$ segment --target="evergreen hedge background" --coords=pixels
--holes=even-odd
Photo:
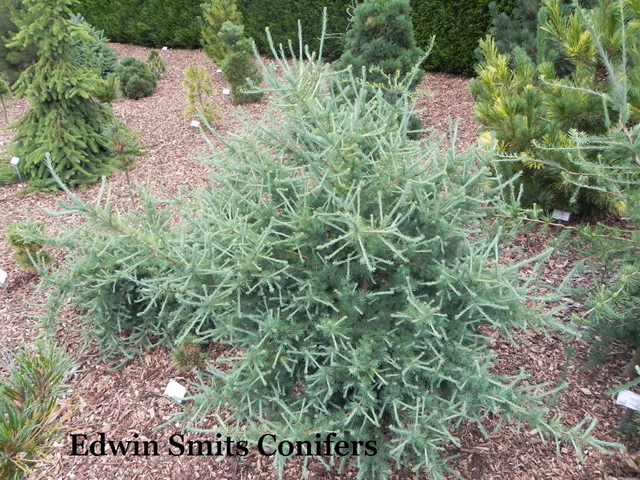
[[[478,62],[473,52],[478,46],[479,40],[489,33],[492,17],[489,10],[490,0],[411,0],[412,16],[416,41],[423,48],[427,45],[431,36],[436,35],[435,45],[425,65],[426,70],[437,71],[449,73],[470,75],[474,73],[474,64]],[[510,12],[513,7],[514,0],[496,0],[499,11]]]
[[[200,48],[200,28],[196,18],[201,15],[200,4],[204,0],[114,0],[107,2],[100,0],[82,0],[78,10],[90,24],[104,31],[111,41],[156,47]],[[491,17],[488,7],[490,0],[411,0],[413,22],[417,44],[423,48],[427,46],[431,36],[436,34],[436,45],[428,60],[427,69],[441,72],[471,74],[476,60],[474,53],[480,39],[489,32]],[[276,3],[254,0],[236,0],[243,17],[245,34],[255,40],[259,50],[264,53],[270,52],[263,28],[269,26],[274,42],[286,45],[288,40],[297,38],[297,20],[301,20],[304,38],[312,50],[317,50],[322,8],[326,6],[328,10],[328,32],[336,34],[345,33],[348,26],[347,8],[352,12],[352,0],[280,0]],[[329,39],[324,45],[324,57],[328,60],[339,58],[342,48],[338,39]],[[497,0],[499,10],[510,12],[515,0]]]

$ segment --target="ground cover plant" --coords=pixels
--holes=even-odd
[[[45,279],[45,284],[57,290],[49,305],[52,318],[67,301],[82,307],[84,321],[106,355],[133,355],[154,342],[180,344],[192,334],[198,341],[215,340],[229,345],[232,351],[218,360],[225,368],[209,365],[193,405],[181,418],[196,430],[210,413],[217,419],[216,432],[255,440],[264,429],[277,433],[279,440],[311,440],[334,432],[349,442],[377,442],[378,455],[355,458],[360,478],[387,478],[394,467],[407,466],[438,479],[448,470],[439,452],[448,444],[461,444],[453,431],[467,420],[484,432],[483,422],[491,414],[526,422],[546,436],[578,445],[582,440],[598,446],[585,422],[569,430],[556,419],[544,420],[543,388],[527,384],[524,377],[493,374],[495,358],[479,326],[490,325],[509,338],[524,326],[560,327],[548,314],[523,302],[529,290],[517,273],[520,266],[497,261],[501,227],[485,221],[500,204],[500,188],[486,189],[490,170],[476,167],[491,151],[440,152],[433,137],[415,141],[406,138],[412,112],[408,95],[410,80],[398,86],[398,97],[391,103],[381,91],[371,97],[371,85],[345,71],[334,71],[313,57],[305,61],[278,59],[282,78],[263,68],[274,102],[262,123],[245,118],[242,133],[219,139],[225,148],[210,159],[214,189],[202,189],[165,209],[150,197],[142,198],[145,213],[116,214],[109,205],[85,204],[68,191],[71,202],[62,213],[81,213],[90,226],[50,240],[51,245],[68,249],[64,267]],[[232,414],[223,420],[218,414],[224,409]],[[281,467],[285,456],[276,454],[276,463]]]

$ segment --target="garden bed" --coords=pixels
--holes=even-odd
[[[162,346],[117,370],[100,361],[94,345],[80,352],[73,311],[67,311],[58,331],[59,342],[76,358],[79,368],[70,381],[77,394],[72,405],[63,405],[73,413],[66,425],[69,434],[86,434],[85,448],[103,433],[107,440],[137,439],[157,442],[161,455],[94,456],[72,455],[72,440],[68,434],[59,441],[49,461],[30,479],[188,479],[274,479],[278,477],[269,460],[253,452],[241,459],[168,455],[170,435],[180,432],[180,424],[156,432],[154,428],[170,419],[181,408],[162,395],[170,378],[186,385],[193,377],[180,372],[171,363],[169,352]],[[213,75],[222,118],[213,125],[223,135],[239,128],[232,106],[222,94],[224,81],[200,51],[170,50],[163,53],[168,69],[153,96],[137,100],[123,99],[114,104],[115,115],[139,133],[147,155],[140,157],[130,173],[133,184],[148,186],[160,197],[173,198],[184,190],[204,187],[209,183],[207,169],[196,159],[206,154],[208,148],[200,133],[189,126],[191,119],[184,116],[186,93],[181,83],[183,70],[191,64],[202,65]],[[463,425],[457,433],[462,447],[450,449],[449,454],[458,456],[449,465],[470,479],[592,479],[639,478],[636,456],[618,452],[613,459],[589,448],[582,464],[568,445],[543,444],[535,433],[507,425],[486,440],[475,427]],[[578,340],[569,345],[577,351],[571,363],[566,362],[566,343],[558,336],[524,333],[527,343],[516,347],[498,338],[493,345],[500,358],[499,372],[514,375],[521,367],[531,374],[531,383],[548,383],[551,387],[565,381],[569,384],[551,407],[553,414],[562,413],[568,426],[576,425],[587,414],[599,420],[595,433],[601,440],[620,441],[614,431],[623,412],[605,392],[623,382],[619,374],[628,354],[616,355],[617,360],[595,371],[578,371],[586,356],[586,345]],[[447,136],[449,119],[461,118],[457,140],[459,148],[476,141],[479,125],[473,118],[473,100],[467,90],[467,78],[441,74],[427,74],[418,90],[418,104],[424,124]],[[14,263],[10,247],[4,242],[0,243],[0,267],[8,273],[9,296],[0,296],[0,330],[9,349],[31,340],[37,335],[37,318],[44,295],[36,292],[37,277],[19,269]],[[29,218],[43,220],[50,232],[56,232],[62,220],[68,225],[80,219],[47,216],[45,209],[54,210],[64,194],[18,194],[25,185],[0,186],[0,234],[3,238],[7,224]],[[543,281],[555,289],[572,268],[573,256],[568,252],[551,257],[546,265]],[[109,178],[115,208],[131,209],[130,193],[122,171]],[[533,233],[517,237],[522,251],[532,255],[547,246],[547,234]],[[320,464],[311,465],[310,479],[355,479],[355,471],[327,472]],[[119,57],[130,55],[146,59],[148,48],[111,44]],[[24,100],[13,100],[7,113],[12,122],[27,111]],[[255,119],[262,114],[267,100],[241,108]],[[286,479],[301,478],[301,462],[292,462],[284,473]],[[78,193],[86,202],[95,199],[99,187]],[[213,344],[207,353],[214,360],[225,347]],[[10,140],[11,131],[0,131],[0,143],[5,146]],[[392,474],[393,479],[414,478],[409,470]]]

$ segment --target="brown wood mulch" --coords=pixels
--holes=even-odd
[[[76,359],[79,367],[70,382],[78,395],[61,403],[73,413],[65,425],[69,433],[86,434],[89,443],[102,431],[108,439],[157,440],[162,454],[157,456],[71,456],[71,438],[65,435],[56,445],[49,460],[29,479],[126,480],[165,479],[276,479],[277,473],[269,460],[253,452],[242,459],[167,455],[168,437],[180,431],[180,424],[156,432],[155,427],[167,421],[181,408],[162,395],[170,378],[186,385],[194,378],[175,369],[165,348],[156,348],[116,371],[100,361],[94,345],[79,352],[72,311],[59,328],[58,339]],[[182,189],[207,185],[207,170],[195,159],[208,149],[199,132],[190,127],[191,118],[185,118],[186,93],[181,81],[184,69],[191,64],[203,65],[212,75],[223,119],[213,125],[222,134],[236,130],[239,125],[222,91],[227,85],[200,51],[170,50],[162,53],[169,69],[152,97],[136,100],[123,99],[114,104],[115,113],[136,131],[142,132],[141,142],[147,146],[146,155],[138,159],[130,174],[134,183],[151,186],[162,195],[179,196]],[[462,447],[449,449],[447,453],[458,456],[449,465],[468,479],[602,479],[606,480],[640,478],[639,457],[637,447],[608,456],[588,448],[581,463],[570,446],[543,443],[535,432],[508,424],[485,440],[476,427],[464,424],[457,433]],[[500,359],[497,371],[515,375],[521,367],[531,374],[530,382],[554,385],[566,380],[568,386],[550,407],[553,415],[561,413],[567,426],[575,425],[587,414],[599,420],[595,433],[601,440],[620,441],[615,430],[623,412],[605,392],[623,382],[618,372],[630,353],[621,351],[616,360],[600,369],[583,371],[579,368],[586,358],[586,345],[580,341],[571,343],[576,352],[573,362],[566,362],[566,344],[560,336],[525,332],[527,343],[515,347],[497,337],[493,346]],[[3,347],[14,348],[35,338],[43,295],[36,292],[37,276],[23,272],[15,265],[10,247],[3,241],[6,224],[31,218],[43,220],[50,232],[60,228],[60,222],[70,225],[79,219],[46,216],[45,209],[54,209],[64,195],[47,193],[17,194],[24,185],[0,186],[0,267],[8,273],[9,296],[0,293],[0,332]],[[473,119],[473,101],[467,90],[468,79],[452,75],[428,73],[421,85],[418,104],[424,124],[447,134],[450,119],[461,118],[458,136],[459,145],[474,144],[480,124]],[[562,282],[575,260],[569,251],[550,258],[543,275],[551,290]],[[118,172],[109,179],[115,206],[128,209],[129,196],[124,173]],[[353,469],[329,472],[315,462],[309,466],[309,479],[352,479],[357,475]],[[547,245],[546,234],[534,233],[517,237],[525,252],[535,253]],[[118,56],[132,55],[145,60],[149,49],[127,45],[111,44]],[[12,100],[7,114],[13,122],[28,109],[24,100]],[[284,479],[302,478],[300,462],[292,462],[284,472]],[[242,107],[252,118],[261,116],[265,103]],[[393,480],[415,478],[409,470],[392,473]],[[97,186],[77,195],[86,200],[95,198]],[[10,130],[0,130],[0,146],[9,144]],[[210,354],[215,358],[218,346],[212,346]],[[488,430],[496,421],[487,419]]]

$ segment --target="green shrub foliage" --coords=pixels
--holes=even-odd
[[[211,0],[201,5],[202,11],[201,25],[202,33],[202,44],[205,55],[214,63],[218,66],[221,66],[227,54],[227,47],[218,35],[224,22],[229,21],[235,24],[242,24],[242,16],[238,10],[235,0]]]
[[[259,69],[254,60],[253,45],[253,40],[244,36],[244,27],[227,21],[223,23],[218,34],[228,52],[221,66],[224,75],[231,88],[231,95],[234,102],[240,104],[258,102],[262,99],[263,95],[262,91],[253,91],[259,88],[262,81],[262,76]]]
[[[225,20],[238,21],[231,18],[225,18],[202,36],[202,27],[209,23],[207,19],[211,5],[226,5],[229,0],[208,0],[201,9],[202,0],[114,0],[107,2],[100,0],[82,0],[79,10],[92,25],[104,30],[106,35],[114,41],[156,47],[162,46],[196,48],[210,39],[213,43],[217,42],[215,34]],[[490,0],[411,0],[412,14],[417,44],[421,49],[427,49],[434,34],[437,39],[436,47],[425,68],[431,70],[453,73],[473,74],[475,61],[474,52],[480,39],[489,32],[492,17],[488,7]],[[245,0],[236,0],[238,10],[242,15],[246,36],[255,38],[259,52],[270,55],[270,48],[264,36],[264,28],[268,27],[276,45],[282,44],[286,47],[290,39],[295,39],[300,19],[302,31],[311,51],[319,51],[319,24],[317,20],[323,9],[327,8],[332,38],[323,45],[323,55],[329,60],[336,60],[341,56],[343,49],[342,37],[348,28],[355,4],[359,3],[352,0],[280,0],[276,2]],[[510,12],[515,0],[500,0],[497,7],[501,11]]]
[[[37,468],[38,464],[45,460],[53,445],[62,433],[62,422],[58,410],[57,401],[60,397],[71,393],[70,389],[62,383],[72,368],[72,363],[65,353],[51,344],[40,342],[33,348],[22,348],[12,354],[5,353],[0,370],[0,478],[8,480],[18,480]]]
[[[629,88],[630,122],[637,122],[640,117],[640,77],[636,68],[640,63],[640,51],[637,47],[637,30],[633,26],[640,16],[638,2],[628,2],[630,23],[627,27],[618,21],[619,9],[615,0],[603,0],[583,15],[574,10],[568,15],[559,0],[546,0],[540,12],[536,41],[536,60],[532,59],[523,48],[515,47],[512,54],[500,54],[492,37],[482,41],[480,49],[485,60],[478,68],[478,77],[471,81],[471,90],[475,98],[477,116],[487,129],[495,134],[500,151],[519,157],[495,164],[507,176],[520,172],[525,201],[550,209],[557,208],[591,215],[608,211],[619,211],[622,203],[602,189],[577,187],[570,177],[585,172],[584,166],[562,150],[576,146],[572,133],[579,132],[591,135],[606,135],[619,116],[620,111],[590,92],[613,95],[612,72],[608,71],[598,53],[596,43],[602,44],[607,57],[619,69],[625,63],[629,65],[626,81]],[[605,162],[612,168],[620,161],[617,157],[592,149],[587,155],[594,164]],[[589,176],[590,186],[597,187],[602,180],[597,176]]]
[[[94,89],[93,94],[98,101],[109,104],[120,98],[120,86],[118,78],[115,73],[109,73],[102,81],[98,83]]]
[[[403,77],[411,72],[415,64],[419,62],[424,52],[416,46],[410,14],[410,7],[409,0],[367,0],[356,7],[354,13],[354,20],[346,35],[343,55],[334,65],[339,69],[352,65],[354,75],[360,76],[364,67],[369,82],[374,84],[381,85],[388,81],[388,77],[398,74]],[[415,87],[420,81],[424,73],[420,72],[413,76],[411,87]]]
[[[0,75],[0,106],[1,106],[5,123],[9,124],[8,123],[8,119],[7,115],[5,99],[11,97],[11,91],[8,85],[8,82],[4,79],[2,75]]]
[[[96,101],[92,95],[99,78],[91,68],[77,64],[72,57],[73,46],[80,42],[93,40],[85,27],[71,23],[69,17],[74,0],[55,0],[44,2],[33,0],[25,0],[24,5],[28,7],[34,23],[20,31],[9,46],[38,46],[38,62],[25,69],[14,87],[17,96],[27,96],[30,102],[29,111],[11,126],[14,134],[9,150],[11,155],[20,158],[19,168],[23,176],[36,188],[47,188],[52,186],[51,175],[44,162],[45,155],[49,153],[58,176],[68,185],[84,185],[95,182],[102,175],[109,172],[111,166],[106,142],[101,133],[102,127],[115,121],[112,112],[107,106]]]
[[[215,120],[222,118],[216,105],[213,100],[214,90],[211,86],[213,82],[213,78],[207,73],[206,69],[197,65],[190,65],[185,71],[182,83],[187,91],[187,98],[188,106],[184,114],[188,116],[199,115],[210,124]]]
[[[49,264],[52,260],[51,256],[42,247],[42,239],[44,236],[44,225],[42,222],[30,221],[14,223],[8,225],[6,230],[7,242],[14,250],[14,258],[19,267],[25,270],[33,272],[37,271],[39,267]]]
[[[166,63],[161,57],[157,50],[151,50],[147,58],[146,62],[149,68],[158,81],[162,78],[166,72]]]
[[[29,24],[27,8],[22,0],[0,0],[0,75],[3,75],[10,84],[14,84],[23,70],[37,61],[37,46],[33,45],[8,47],[7,44],[11,43],[12,39],[22,26]]]
[[[122,59],[120,65],[117,69],[117,72],[122,93],[129,98],[133,99],[137,99],[150,96],[155,92],[157,85],[157,77],[152,71],[147,63],[130,56]]]
[[[109,40],[104,36],[102,31],[97,30],[87,23],[81,15],[73,15],[72,13],[71,18],[72,23],[86,27],[91,37],[92,41],[83,41],[77,42],[74,46],[72,54],[72,59],[80,65],[86,65],[96,70],[101,78],[106,78],[109,73],[114,73],[118,65],[118,57],[108,45]]]
[[[638,55],[640,48],[640,4],[625,0],[615,0],[609,5],[614,10],[618,27],[610,31],[619,33],[620,48],[628,53],[627,62],[622,62],[615,49],[610,49],[606,37],[597,34],[603,19],[593,10],[576,12],[592,36],[596,57],[606,72],[608,86],[607,90],[584,88],[583,92],[607,107],[601,114],[616,113],[601,120],[608,128],[601,133],[570,132],[570,139],[573,146],[569,148],[557,148],[556,153],[571,158],[579,173],[566,176],[566,180],[578,188],[590,191],[607,192],[613,197],[623,199],[627,225],[611,222],[596,222],[578,227],[577,245],[584,254],[592,284],[578,293],[585,307],[575,319],[580,325],[589,327],[593,363],[598,363],[607,358],[614,351],[620,352],[620,343],[636,351],[634,356],[629,351],[624,376],[635,376],[635,366],[640,364],[640,322],[637,314],[640,303],[640,198],[640,117],[638,107]],[[569,84],[561,88],[570,92],[575,88]],[[594,151],[599,155],[600,161],[594,162]]]
[[[553,317],[522,301],[529,290],[517,273],[520,266],[498,261],[501,228],[485,220],[499,207],[499,191],[487,189],[488,169],[477,165],[492,152],[439,153],[439,144],[432,137],[413,142],[406,137],[411,115],[407,84],[396,102],[389,103],[381,91],[371,97],[371,86],[343,71],[335,72],[320,59],[301,59],[279,61],[281,77],[263,67],[273,104],[260,123],[246,117],[242,133],[219,139],[224,147],[209,160],[214,188],[196,191],[169,209],[147,198],[145,214],[118,214],[105,207],[86,205],[72,195],[67,213],[83,213],[88,227],[51,241],[67,249],[66,266],[46,280],[57,290],[50,303],[51,313],[67,303],[82,305],[85,323],[108,353],[132,351],[153,340],[179,343],[192,334],[201,342],[209,338],[231,345],[229,354],[218,359],[222,365],[208,367],[192,405],[181,420],[193,429],[211,414],[217,417],[216,431],[254,441],[265,431],[275,433],[278,440],[315,441],[331,432],[348,441],[376,441],[378,455],[351,457],[359,468],[359,478],[388,478],[392,467],[411,466],[415,472],[440,480],[446,471],[438,452],[449,444],[460,445],[454,431],[465,419],[481,427],[484,416],[501,413],[509,420],[524,420],[557,439],[583,438],[579,426],[569,432],[556,421],[545,423],[541,389],[495,372],[489,337],[479,329],[487,324],[506,336],[528,324],[550,326]],[[276,455],[279,466],[286,459]]]

